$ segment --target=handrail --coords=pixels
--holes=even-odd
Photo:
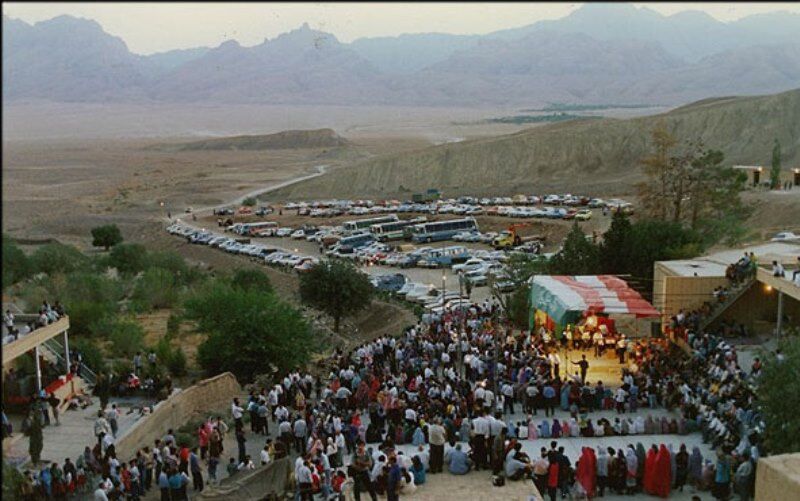
[[[707,316],[700,321],[700,331],[704,330],[726,310],[738,300],[752,285],[756,280],[756,275],[752,274],[736,286],[732,288],[729,295],[724,302],[717,304]]]
[[[51,338],[40,345],[55,356],[58,364],[64,367],[65,372],[69,372],[70,368],[66,362],[64,356],[64,347],[57,339]],[[81,377],[90,384],[94,385],[97,378],[95,373],[81,361],[80,370]]]
[[[37,329],[9,343],[3,345],[3,366],[23,355],[46,341],[59,335],[69,329],[69,317],[65,316],[55,322]]]

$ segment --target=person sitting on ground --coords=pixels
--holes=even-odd
[[[510,480],[519,480],[531,473],[533,468],[528,458],[528,462],[522,462],[520,453],[522,445],[520,443],[516,443],[506,456],[505,461],[505,471],[506,477]]]
[[[471,470],[472,462],[462,450],[461,444],[457,443],[455,448],[449,450],[445,457],[445,461],[451,474],[458,475],[462,475],[466,474]]]

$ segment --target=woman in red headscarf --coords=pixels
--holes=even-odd
[[[671,473],[671,460],[670,453],[664,444],[661,444],[655,460],[655,469],[656,473],[653,485],[654,495],[665,498],[669,496],[672,482]]]
[[[646,455],[643,482],[643,486],[645,493],[655,495],[655,478],[657,474],[656,465],[656,459],[658,451],[657,447],[654,444],[648,451]]]
[[[597,467],[596,462],[596,458],[594,454],[594,450],[590,447],[582,447],[582,454],[577,465],[576,478],[586,492],[588,498],[592,498],[595,497],[596,478]]]

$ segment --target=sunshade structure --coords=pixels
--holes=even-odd
[[[638,324],[637,320],[658,321],[661,314],[636,291],[629,287],[625,281],[612,275],[592,275],[580,276],[544,275],[534,277],[531,284],[530,304],[533,318],[537,317],[557,326],[557,333],[568,324],[575,324],[586,315],[602,315],[617,320],[626,320],[634,325]]]

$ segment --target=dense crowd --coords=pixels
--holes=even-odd
[[[499,305],[487,301],[461,313],[449,312],[433,323],[418,323],[398,337],[380,337],[346,353],[336,352],[320,377],[295,370],[270,387],[252,391],[245,402],[235,398],[231,405],[231,426],[217,416],[198,427],[196,449],[177,443],[172,430],[127,461],[118,460],[114,449],[114,410],[99,414],[94,426],[98,442],[69,466],[50,465],[31,479],[32,487],[46,492],[64,483],[66,492],[90,484],[96,499],[136,499],[151,488],[159,488],[163,500],[186,499],[188,483],[199,492],[206,482],[218,482],[225,456],[228,477],[295,453],[294,474],[297,499],[332,498],[351,488],[355,497],[385,495],[391,500],[415,491],[432,474],[447,472],[456,476],[484,469],[495,484],[530,478],[544,495],[603,495],[606,490],[621,493],[646,492],[663,496],[687,484],[697,489],[710,489],[717,499],[728,499],[731,482],[744,500],[752,490],[755,464],[762,452],[759,438],[764,428],[755,407],[753,387],[761,367],[755,364],[748,375],[738,366],[736,350],[716,336],[688,331],[691,357],[666,340],[636,340],[583,326],[556,334],[544,328],[517,333],[500,321]],[[624,450],[584,447],[581,457],[569,459],[557,440],[582,436],[585,443],[596,437],[664,434],[664,442],[646,447],[637,438]],[[619,382],[587,381],[590,360],[605,356],[608,347],[626,364]],[[670,440],[698,430],[719,455],[711,459]],[[250,438],[261,436],[266,443],[257,460],[246,454],[247,421]],[[532,439],[551,444],[532,457],[522,449]],[[227,433],[236,439],[237,451],[226,451],[223,442]],[[673,417],[654,417],[657,408],[678,411]],[[579,361],[561,360],[576,349],[581,351]],[[569,418],[555,418],[557,408],[568,413]],[[616,417],[596,414],[615,409]]]

